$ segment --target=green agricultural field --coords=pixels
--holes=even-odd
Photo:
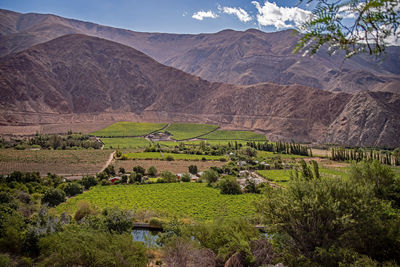
[[[202,135],[209,133],[219,128],[220,127],[216,125],[202,124],[178,123],[173,123],[165,130],[172,134],[172,138],[176,140],[182,140],[195,138]]]
[[[321,167],[320,165],[319,170],[319,172],[321,176],[325,177],[329,177],[333,178],[335,177],[339,178],[343,178],[347,177],[348,173],[348,168],[343,167],[339,168],[327,167]]]
[[[104,144],[104,148],[119,148],[123,149],[134,148],[143,148],[147,147],[151,144],[150,143],[147,139],[143,138],[101,138],[101,140]]]
[[[256,172],[263,177],[271,181],[284,185],[290,180],[290,174],[291,170],[257,170]]]
[[[90,190],[73,198],[68,199],[66,203],[60,205],[55,208],[57,213],[66,212],[72,214],[76,211],[78,202],[85,200],[99,209],[116,206],[122,209],[145,210],[151,210],[165,217],[189,218],[198,221],[209,221],[219,217],[253,217],[255,213],[254,201],[260,198],[261,195],[253,194],[231,195],[224,195],[220,194],[219,190],[206,186],[206,184],[192,183],[172,183],[169,184],[129,185],[101,186],[97,186]]]
[[[205,155],[185,154],[170,153],[150,152],[145,152],[141,153],[127,153],[123,155],[126,155],[128,159],[164,159],[168,156],[172,156],[175,160],[201,160],[204,158],[207,160],[218,160],[223,159],[227,160],[227,156],[219,156]]]
[[[280,157],[282,159],[290,159],[303,158],[307,158],[306,156],[287,154],[277,153],[266,151],[257,151],[257,158],[258,160],[262,160],[270,158]]]
[[[163,159],[163,158],[160,152],[140,152],[136,153],[126,153],[122,155],[124,155],[129,159]]]
[[[202,139],[213,140],[236,140],[255,141],[266,141],[266,137],[264,135],[253,132],[247,131],[236,131],[222,130],[218,130],[216,131],[201,137]]]
[[[126,122],[117,122],[112,125],[107,127],[103,129],[89,134],[101,137],[132,137],[143,136],[162,129],[168,124],[164,123],[148,123]]]

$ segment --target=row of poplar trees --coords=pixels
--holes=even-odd
[[[398,148],[392,151],[388,151],[368,150],[356,148],[355,149],[345,148],[340,147],[338,148],[331,148],[331,159],[337,161],[354,161],[358,162],[364,160],[377,160],[383,164],[391,165],[396,166],[400,165],[400,149]]]

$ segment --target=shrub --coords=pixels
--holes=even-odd
[[[75,182],[70,182],[72,183],[67,183],[64,189],[64,193],[65,192],[67,196],[72,197],[70,196],[75,196],[75,195],[83,193],[83,187],[79,184]]]
[[[51,207],[59,205],[60,203],[65,202],[66,198],[66,194],[63,190],[59,189],[50,189],[43,195],[42,199],[42,203],[46,203]]]
[[[186,173],[182,175],[181,180],[183,182],[190,182],[191,180],[191,178],[189,174],[187,173]]]
[[[157,170],[154,166],[150,166],[147,171],[148,175],[155,177],[157,174]]]
[[[112,234],[108,232],[92,230],[93,229],[83,229],[76,227],[70,227],[64,231],[58,233],[52,234],[40,239],[39,244],[42,256],[38,266],[108,266],[113,267],[122,266],[145,267],[147,263],[146,247],[141,243],[132,241],[132,237],[130,233],[125,233],[120,235]]]
[[[232,194],[234,195],[243,193],[241,191],[241,190],[240,186],[236,180],[236,178],[231,176],[227,176],[225,177],[219,181],[218,187],[220,188],[221,192],[221,194]]]
[[[91,215],[95,214],[95,210],[89,206],[91,205],[86,201],[80,201],[77,205],[78,208],[76,212],[75,211],[74,219],[78,222],[83,218],[89,215]]]
[[[170,183],[177,182],[178,180],[176,175],[168,171],[162,171],[160,175],[166,183]]]
[[[202,179],[205,179],[208,183],[209,184],[215,183],[218,180],[219,176],[217,172],[211,169],[209,170],[204,171],[202,175]]]
[[[191,165],[188,167],[189,173],[190,173],[194,175],[196,175],[198,173],[198,169],[196,165]]]
[[[103,215],[105,218],[105,223],[107,227],[110,232],[115,232],[121,234],[124,232],[130,231],[133,227],[134,218],[133,213],[132,211],[124,211],[115,207],[113,208],[108,208],[104,210],[103,211]]]
[[[86,190],[90,189],[92,186],[96,186],[98,184],[98,180],[93,176],[84,176],[81,181],[82,184]]]
[[[138,165],[138,166],[133,167],[133,171],[136,173],[141,173],[139,174],[145,175],[145,169],[141,166]]]
[[[125,174],[126,172],[125,168],[121,167],[119,169],[119,173]]]
[[[169,154],[166,158],[167,161],[174,161],[174,157],[170,155]]]

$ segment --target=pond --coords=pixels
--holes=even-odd
[[[159,237],[159,235],[161,232],[161,231],[145,229],[143,228],[134,228],[131,233],[133,238],[133,241],[143,242],[148,248],[153,247],[158,247],[157,243],[156,242]]]

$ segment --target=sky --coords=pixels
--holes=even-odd
[[[0,0],[0,8],[11,10],[23,13],[35,13],[54,14],[64,17],[87,21],[109,26],[128,29],[135,31],[150,32],[183,33],[214,33],[225,29],[244,30],[254,28],[268,32],[295,27],[305,20],[310,13],[305,4],[298,5],[300,1],[284,0],[271,1],[259,0],[168,0]]]

